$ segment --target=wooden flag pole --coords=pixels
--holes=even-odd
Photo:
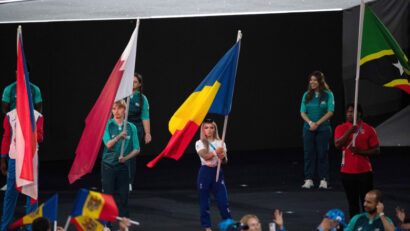
[[[359,23],[358,39],[357,54],[356,71],[355,88],[354,107],[354,119],[353,124],[357,126],[357,108],[358,100],[359,88],[360,68],[360,61],[362,42],[363,27],[364,15],[364,0],[361,0],[360,8]],[[353,147],[355,147],[355,139],[353,139]]]
[[[128,95],[126,103],[126,107],[125,116],[123,124],[123,131],[127,132],[128,115],[129,113],[130,95],[129,97]],[[121,146],[120,157],[123,157],[125,144],[125,137],[122,141]],[[138,34],[140,22],[140,20],[138,17],[136,27],[138,28],[137,31],[137,42],[138,40]]]
[[[221,147],[224,148],[224,143],[226,135],[227,126],[228,120],[229,115],[225,115],[223,128],[221,144]],[[221,166],[221,161],[218,157],[217,171],[216,176],[216,181],[217,183],[219,179],[219,175]],[[238,31],[237,38],[237,42],[241,40],[242,36],[242,33],[239,29]],[[239,54],[238,57],[239,59]]]

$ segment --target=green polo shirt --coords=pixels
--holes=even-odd
[[[379,216],[377,216],[373,219],[369,218],[367,213],[362,213],[354,216],[350,221],[348,225],[344,230],[345,231],[369,231],[380,230],[384,230],[384,227],[382,222]],[[386,218],[391,224],[392,222],[390,218],[386,216]]]
[[[140,119],[143,120],[149,120],[149,104],[147,99],[145,95],[143,94],[142,96],[143,104],[141,109],[140,102],[140,93],[138,90],[136,93],[131,95],[130,98],[130,103],[129,116],[133,116],[139,114],[140,111]]]
[[[303,96],[300,111],[306,113],[310,120],[314,122],[316,122],[320,120],[328,111],[330,111],[334,112],[335,105],[333,93],[327,90],[325,90],[323,95],[319,102],[319,94],[315,94],[315,95],[309,102],[305,103],[305,99],[308,92],[305,92]],[[331,121],[327,120],[319,126],[318,130],[322,127],[330,126],[330,122]],[[308,128],[309,128],[309,126],[307,122],[305,122],[304,126]]]
[[[137,132],[135,125],[127,121],[127,136],[125,140],[125,143],[123,156],[126,156],[134,150],[140,149]],[[109,149],[105,146],[102,158],[103,162],[114,165],[119,163],[118,160],[121,150],[122,140],[119,140],[114,146]],[[108,121],[103,138],[104,145],[105,143],[106,145],[108,141],[114,138],[120,134],[123,130],[123,125],[118,125],[114,119]]]
[[[16,95],[17,91],[16,86],[16,82],[14,82],[6,87],[3,92],[2,101],[10,104],[10,111],[16,108]],[[30,84],[30,89],[32,97],[33,103],[36,104],[42,102],[42,99],[40,89],[35,85],[31,83]]]

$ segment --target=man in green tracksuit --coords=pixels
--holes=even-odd
[[[101,173],[102,179],[102,188],[104,193],[112,195],[117,191],[119,196],[115,200],[119,209],[119,217],[129,217],[128,199],[129,191],[129,160],[139,154],[140,149],[136,127],[132,123],[127,122],[126,131],[124,131],[124,116],[126,108],[126,104],[124,100],[116,101],[113,106],[112,111],[114,118],[108,121],[103,139],[105,146],[102,159]],[[121,157],[121,145],[125,139],[124,152]]]

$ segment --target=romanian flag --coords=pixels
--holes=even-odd
[[[78,231],[103,231],[104,228],[106,224],[106,222],[91,218],[87,216],[80,216],[72,218],[71,218],[70,222],[74,224],[77,227]]]
[[[47,201],[41,205],[33,212],[25,216],[8,227],[11,230],[23,225],[30,224],[36,219],[40,217],[45,217],[51,221],[52,222],[56,221],[57,219],[58,203],[58,194],[55,194],[54,196]]]
[[[207,113],[213,113],[226,115],[230,113],[239,54],[240,44],[240,39],[222,58],[206,77],[173,115],[169,122],[169,130],[172,136],[168,144],[161,154],[160,154],[153,160],[146,165],[152,168],[160,158],[165,157],[171,158],[178,160],[182,155],[195,134],[197,130],[200,126]]]
[[[110,195],[92,191],[84,189],[80,189],[77,196],[71,215],[73,217],[85,216],[90,218],[97,219],[105,221],[115,221],[118,214],[118,209],[116,204],[112,196]]]
[[[103,135],[109,118],[113,103],[118,100],[122,99],[132,94],[133,80],[135,66],[137,42],[139,23],[137,23],[137,26],[134,31],[127,46],[119,59],[95,104],[88,115],[85,121],[85,127],[76,150],[76,155],[70,171],[68,177],[71,184],[87,173],[91,172],[98,154],[101,144]]]
[[[410,71],[410,67],[408,59],[392,35],[380,20],[368,6],[365,6],[365,9],[363,25],[363,32],[361,53],[360,66],[360,78],[368,79],[380,85],[387,87],[396,87],[410,94],[410,85],[409,81]]]
[[[17,81],[16,86],[17,90],[16,97],[16,109],[17,113],[16,132],[16,187],[20,188],[22,193],[31,197],[33,202],[38,199],[37,179],[38,165],[36,129],[36,122],[34,114],[34,110],[26,61],[23,46],[21,25],[20,27],[19,25],[17,35]]]

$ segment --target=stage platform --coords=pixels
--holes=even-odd
[[[335,208],[340,208],[347,214],[347,203],[341,183],[338,171],[339,159],[338,152],[330,151],[330,188],[326,190],[303,190],[299,187],[303,182],[303,161],[301,149],[284,149],[275,151],[245,152],[230,153],[230,162],[224,169],[231,211],[234,219],[238,220],[244,215],[248,213],[256,214],[261,219],[263,230],[268,230],[268,224],[272,219],[274,209],[281,209],[284,213],[285,226],[287,230],[313,230],[318,225],[326,211]],[[144,166],[153,156],[141,156],[138,161],[139,167],[134,191],[130,195],[131,218],[140,221],[141,225],[130,230],[140,230],[159,231],[168,230],[183,231],[202,230],[199,221],[199,209],[195,184],[199,161],[196,155],[187,153],[179,162],[166,159],[160,161],[154,169],[149,169]],[[408,211],[410,207],[410,161],[408,147],[398,149],[382,149],[382,155],[372,160],[374,171],[375,187],[382,190],[385,195],[385,213],[397,223],[394,211],[395,206],[401,206]],[[40,202],[44,201],[55,193],[59,193],[59,225],[63,225],[70,211],[78,188],[83,187],[96,190],[100,190],[100,174],[97,165],[94,171],[73,185],[68,185],[66,176],[71,163],[67,162],[42,162],[41,166],[40,179]],[[220,219],[216,204],[212,200],[211,213],[213,230],[218,230],[217,225]],[[24,203],[21,196],[16,211],[15,218],[21,217],[24,212]],[[69,230],[75,230],[75,226],[71,225]]]

